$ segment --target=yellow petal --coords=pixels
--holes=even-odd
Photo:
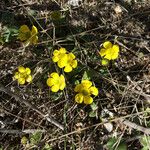
[[[69,53],[68,56],[69,57],[71,58],[69,59],[75,59],[75,55],[73,53]]]
[[[54,85],[55,84],[55,80],[52,78],[48,78],[46,83],[48,83],[46,84],[50,87]]]
[[[66,66],[67,62],[67,55],[63,55],[65,56],[61,56],[59,59],[57,63],[59,68],[62,68]]]
[[[67,63],[68,59],[68,54],[60,54],[59,57],[60,60],[64,61],[64,63]]]
[[[58,73],[54,72],[50,74],[50,77],[54,78],[55,80],[59,80],[59,76]]]
[[[58,56],[53,56],[52,59],[53,62],[58,62],[59,58]]]
[[[30,32],[30,30],[27,25],[22,25],[19,30],[19,32],[26,33],[26,32]]]
[[[28,36],[27,35],[23,33],[19,33],[18,35],[18,39],[20,39],[20,41],[24,41],[28,39]],[[29,35],[29,37],[30,37],[30,36]]]
[[[114,44],[112,48],[114,52],[115,51],[117,54],[119,51],[119,46],[116,44]]]
[[[63,81],[60,85],[59,89],[62,90],[66,87],[65,81],[64,83]]]
[[[54,50],[53,55],[56,56],[61,53],[57,50]]]
[[[62,62],[64,61],[59,60],[57,64],[59,68],[62,68],[66,65]]]
[[[67,65],[66,67],[65,65],[64,71],[67,72],[71,72],[72,70],[72,69],[71,65]]]
[[[93,98],[90,96],[84,96],[84,103],[87,104],[91,104],[93,102]]]
[[[51,87],[51,91],[54,92],[58,92],[59,90],[59,85],[54,85]]]
[[[98,94],[98,89],[96,87],[92,86],[93,87],[89,87],[91,88],[89,89],[91,94],[95,95],[96,97]]]
[[[65,82],[65,78],[61,73],[60,78],[60,82]]]
[[[36,27],[33,25],[32,27],[31,34],[30,38],[28,40],[30,44],[37,44],[38,40],[38,36],[37,35],[38,31]]]
[[[106,59],[111,60],[112,59],[112,55],[111,52],[108,52],[109,48],[107,51],[107,54],[103,57]]]
[[[22,25],[19,30],[18,38],[22,41],[24,41],[28,39],[29,37],[30,39],[31,34],[30,30],[27,25]]]
[[[81,94],[77,94],[75,97],[75,101],[80,104],[83,102],[83,95]]]
[[[65,54],[67,52],[65,48],[61,48],[60,47],[59,52]]]
[[[104,58],[108,59],[109,60],[113,59],[112,58],[113,53],[114,55],[114,50],[111,48],[106,50],[106,54]]]
[[[74,90],[76,92],[81,92],[81,91],[83,87],[81,84],[80,84],[76,85],[76,86]]]
[[[60,90],[63,90],[66,86],[65,79],[63,75],[60,75]]]
[[[14,79],[18,79],[19,77],[19,72],[16,72],[14,76]]]
[[[29,74],[30,76],[31,72],[30,68],[26,68],[25,71],[28,76]]]
[[[92,82],[88,80],[82,80],[82,82],[81,82],[84,87],[88,88],[92,86]]]
[[[73,68],[76,68],[77,66],[77,60],[73,60],[71,64]]]
[[[112,50],[112,57],[111,55],[112,58],[111,59],[113,60],[118,58],[119,52],[119,46],[117,45],[113,45]]]
[[[31,32],[31,36],[35,36],[38,32],[37,28],[33,25],[32,28]]]
[[[111,58],[112,60],[117,59],[119,54],[115,52],[115,53],[112,54]]]
[[[18,81],[18,83],[22,85],[25,84],[25,78],[19,78]]]
[[[103,47],[106,49],[107,49],[112,47],[112,43],[109,41],[107,41],[103,43]]]
[[[101,57],[105,56],[106,54],[106,49],[102,48],[102,50],[101,48],[99,53]]]
[[[26,69],[22,66],[18,67],[19,74],[20,73],[25,73]]]
[[[38,36],[33,36],[30,40],[30,44],[37,44],[38,42]]]
[[[32,76],[30,75],[28,75],[26,79],[26,82],[31,82],[32,80]]]

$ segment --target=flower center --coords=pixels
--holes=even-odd
[[[58,78],[55,82],[56,85],[59,85],[60,84],[60,80]]]
[[[83,89],[82,92],[83,95],[85,96],[89,95],[89,90],[87,89]]]
[[[22,78],[26,78],[28,75],[25,73],[20,73],[19,77]]]

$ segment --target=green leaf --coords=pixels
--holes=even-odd
[[[96,115],[96,111],[90,111],[89,113],[89,117],[96,117],[97,113]]]
[[[142,136],[142,138],[140,140],[141,145],[144,147],[150,147],[150,136],[147,136],[146,135]]]
[[[94,111],[98,109],[98,107],[94,102],[90,105],[92,110]]]
[[[74,84],[76,85],[80,84],[80,81],[79,80],[75,80]]]
[[[88,72],[86,71],[85,70],[82,78],[82,80],[90,80],[91,78]]]
[[[0,150],[3,150],[2,146],[0,144]]]
[[[51,100],[56,101],[60,99],[63,95],[63,92],[61,91],[56,93],[51,93]]]
[[[2,37],[4,42],[8,42],[12,40],[15,35],[16,37],[18,33],[18,29],[15,28],[17,27],[4,27],[4,29],[3,29],[1,37]]]
[[[37,132],[33,133],[30,137],[30,143],[34,145],[38,144],[41,140],[42,136],[42,133],[40,132]]]
[[[119,147],[116,147],[117,143],[116,145],[117,139],[113,137],[114,138],[110,138],[106,145],[109,150],[127,150],[127,145],[125,143],[121,142],[118,146]]]
[[[110,138],[107,143],[106,146],[109,150],[114,150],[114,147],[113,147],[117,140],[114,138]]]
[[[144,147],[140,150],[149,150],[149,148],[148,147]]]
[[[122,142],[122,144],[121,142],[117,148],[117,150],[127,150],[127,145],[126,144]]]
[[[108,72],[106,68],[103,68],[99,70],[101,74],[106,75],[108,74]]]
[[[44,147],[43,146],[42,150],[52,150],[51,146],[47,143],[46,143]]]

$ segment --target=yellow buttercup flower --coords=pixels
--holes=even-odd
[[[71,72],[73,69],[74,68],[78,67],[77,66],[77,60],[74,58],[76,58],[74,54],[72,53],[68,53],[66,49],[65,48],[61,48],[58,50],[54,50],[52,60],[54,61],[52,62],[57,62],[57,64],[59,68],[64,68],[64,71],[67,72]]]
[[[69,53],[68,55],[67,53],[67,58],[65,59],[68,59],[64,62],[66,63],[65,66],[64,71],[67,72],[71,72],[73,69],[74,68],[78,67],[77,66],[77,60],[75,59],[75,55],[73,53]]]
[[[24,68],[23,66],[19,66],[21,67],[18,67],[18,72],[15,73],[14,78],[14,79],[18,80],[18,83],[22,85],[26,83],[26,82],[30,83],[32,80],[31,72],[30,68]]]
[[[76,85],[76,86],[74,90],[75,92],[79,92],[78,93],[77,95],[76,93],[75,100],[77,103],[81,103],[84,102],[86,104],[91,104],[93,102],[93,98],[90,96],[93,95],[97,96],[98,94],[98,89],[94,86],[92,86],[92,82],[88,80],[82,80],[81,84]]]
[[[59,90],[63,90],[66,86],[65,79],[63,75],[61,73],[60,77],[59,74],[55,72],[54,72],[52,73],[51,73],[49,78],[47,80],[47,84],[51,89],[52,92],[58,92]]]
[[[103,48],[101,48],[99,53],[101,56],[102,57],[106,58],[104,59],[112,60],[117,59],[119,54],[119,46],[116,44],[113,45],[110,41],[107,41],[103,43]]]
[[[62,61],[61,61],[63,57],[63,60],[65,56],[66,58],[66,54],[67,52],[65,48],[61,48],[58,50],[54,50],[52,60],[54,61],[52,62],[57,62],[58,66],[61,68],[63,68],[65,64],[66,63],[62,63]]]
[[[31,31],[27,25],[22,25],[19,30],[18,39],[20,39],[23,43],[24,41],[25,45],[32,44],[36,44],[38,40],[38,35],[37,37],[38,32],[37,28],[33,25]]]

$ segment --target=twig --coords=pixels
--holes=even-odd
[[[62,130],[64,130],[64,129],[63,125],[62,125],[52,118],[47,115],[46,115],[35,106],[34,106],[30,103],[22,98],[17,94],[16,94],[7,88],[5,87],[0,83],[0,91],[2,91],[15,98],[16,100],[17,101],[21,101],[19,102],[23,103],[28,107],[32,108],[34,110],[43,117],[49,122],[56,126]]]
[[[4,129],[0,129],[0,133],[13,134],[31,134],[35,132],[39,132],[44,133],[47,131],[45,130],[36,129],[32,129],[18,130],[10,130]]]
[[[128,120],[119,119],[119,121],[120,121],[127,126],[131,127],[132,128],[142,132],[146,134],[150,135],[150,128],[146,128],[142,126],[138,125],[137,124],[132,122]]]

